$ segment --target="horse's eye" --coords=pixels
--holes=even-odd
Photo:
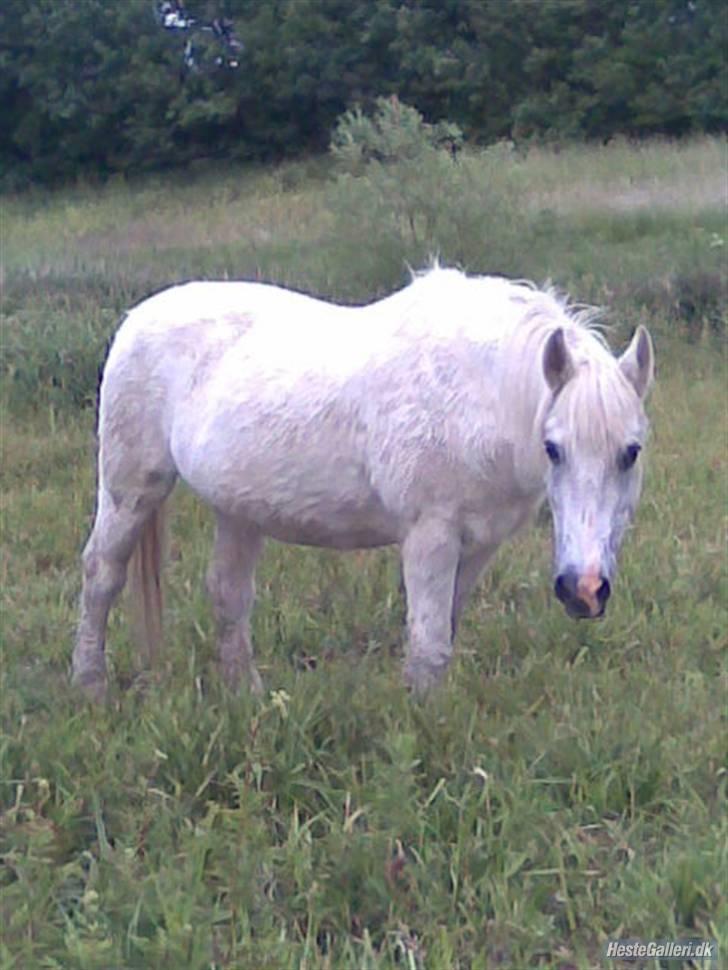
[[[557,465],[561,463],[562,459],[562,454],[559,446],[550,440],[546,440],[544,445],[547,456],[553,465]]]
[[[632,468],[636,461],[641,449],[641,446],[637,444],[629,444],[619,456],[619,466],[621,471],[627,471]]]

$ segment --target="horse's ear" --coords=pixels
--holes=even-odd
[[[570,354],[568,350],[562,328],[557,328],[550,335],[545,345],[543,355],[543,370],[546,381],[549,387],[556,396],[573,375],[574,368]]]
[[[645,397],[652,383],[654,375],[654,351],[652,341],[648,331],[644,326],[639,325],[629,346],[619,359],[619,365],[624,375],[634,388],[640,399]]]

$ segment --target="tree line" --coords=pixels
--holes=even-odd
[[[276,0],[6,0],[0,7],[0,101],[3,106],[0,161],[6,179],[49,181],[78,176],[181,165],[200,157],[267,159],[325,150],[337,118],[349,107],[393,94],[418,108],[429,122],[452,121],[474,142],[583,139],[725,131],[728,121],[726,53],[728,46],[728,19],[721,0]]]

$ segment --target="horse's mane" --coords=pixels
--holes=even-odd
[[[602,332],[608,329],[605,320],[605,312],[602,307],[573,302],[565,291],[548,280],[541,285],[524,278],[510,279],[505,277],[468,275],[458,268],[442,266],[436,257],[423,270],[414,270],[408,267],[411,276],[410,287],[417,291],[420,287],[430,289],[435,285],[440,286],[445,282],[453,289],[459,289],[465,298],[470,294],[472,285],[484,282],[491,286],[495,284],[511,289],[511,298],[528,305],[523,322],[532,319],[547,326],[551,322],[563,324],[565,316],[570,324],[588,331],[608,349],[608,345]]]
[[[638,402],[634,390],[624,376],[609,347],[605,334],[606,327],[604,309],[595,306],[573,303],[564,291],[549,282],[541,287],[529,280],[508,280],[503,278],[468,276],[458,269],[444,268],[435,259],[429,267],[413,275],[410,287],[424,297],[446,288],[450,297],[462,294],[463,304],[469,305],[478,284],[489,287],[491,294],[502,286],[508,299],[521,306],[520,320],[508,338],[510,351],[504,386],[512,392],[514,409],[519,410],[524,382],[542,381],[542,352],[545,341],[556,328],[562,328],[576,371],[559,396],[558,406],[575,439],[587,446],[612,450],[622,444],[632,423]]]

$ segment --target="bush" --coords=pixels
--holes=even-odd
[[[418,267],[433,256],[489,272],[517,272],[517,258],[528,223],[518,201],[515,179],[515,156],[503,144],[474,154],[464,149],[460,128],[447,122],[429,126],[415,109],[393,98],[378,100],[372,118],[356,108],[342,115],[334,130],[330,149],[340,169],[334,183],[331,207],[336,215],[335,230],[339,239],[357,253],[355,264],[371,278],[382,278],[377,265],[385,260],[399,270],[405,261]]]
[[[367,163],[373,160],[388,163],[419,159],[431,149],[448,149],[453,156],[462,148],[463,138],[460,128],[455,124],[445,121],[432,125],[425,122],[421,114],[415,108],[401,102],[396,96],[378,99],[373,117],[368,117],[359,106],[345,112],[337,121],[331,140],[331,151],[335,159],[350,173],[360,172]]]

